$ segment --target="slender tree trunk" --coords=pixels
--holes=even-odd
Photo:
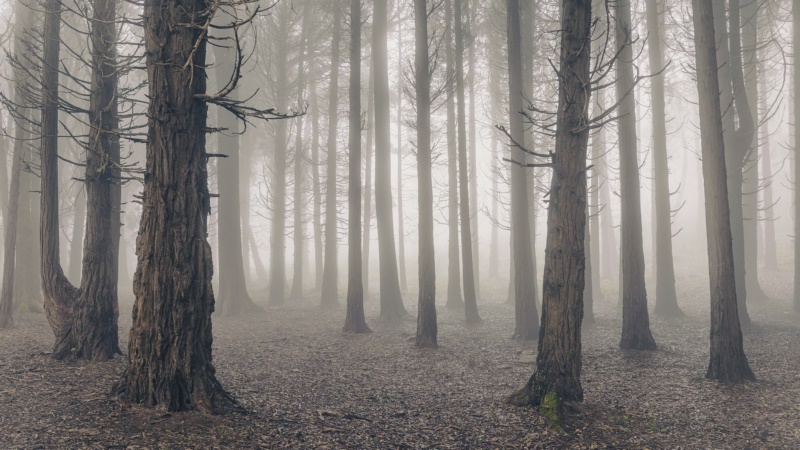
[[[350,55],[350,85],[349,98],[350,102],[349,121],[349,179],[348,183],[349,229],[348,237],[349,241],[347,310],[343,333],[367,333],[371,332],[365,321],[364,310],[364,296],[362,276],[361,225],[361,94],[361,0],[351,0],[350,30],[351,34]]]
[[[650,78],[651,90],[653,139],[654,186],[655,228],[656,296],[655,313],[666,317],[683,316],[677,301],[673,263],[671,214],[665,104],[664,74],[662,73]],[[664,63],[659,0],[646,0],[649,59],[651,72],[656,72],[662,70]]]
[[[621,216],[623,299],[623,324],[620,348],[629,349],[652,350],[657,347],[650,330],[644,271],[644,261],[638,156],[636,129],[636,119],[633,70],[632,64],[633,58],[631,18],[631,0],[621,0],[614,5],[616,18],[616,45],[620,56],[616,63],[617,78],[616,85],[617,97],[620,101],[618,126],[620,157],[620,183],[622,212]]]
[[[395,241],[391,185],[391,135],[387,40],[388,32],[388,0],[374,0],[372,44],[372,53],[375,88],[374,98],[375,120],[375,202],[378,231],[380,274],[380,292],[381,318],[390,321],[408,316],[403,303],[400,288]]]
[[[734,264],[734,257],[731,242],[731,227],[726,182],[726,160],[719,94],[720,87],[717,75],[717,49],[714,31],[715,25],[710,0],[692,0],[696,55],[695,53],[700,117],[703,175],[706,206],[706,222],[709,262],[711,306],[710,361],[706,378],[729,382],[739,382],[754,378],[743,349],[743,343],[737,310]]]
[[[363,274],[362,279],[364,284],[363,293],[365,300],[369,300],[369,280],[372,207],[373,203],[372,194],[373,149],[374,125],[374,109],[373,105],[374,91],[374,59],[370,59],[370,74],[368,80],[369,85],[368,90],[368,95],[366,101],[366,133],[367,131],[366,143],[364,193],[364,204],[362,246],[362,268]]]
[[[417,105],[417,161],[419,217],[419,294],[416,338],[415,342],[417,347],[437,347],[437,324],[435,300],[435,264],[433,226],[433,194],[431,169],[430,116],[431,111],[427,22],[427,0],[415,0],[415,85]]]
[[[606,278],[613,278],[619,275],[620,262],[618,257],[619,251],[611,206],[611,190],[609,172],[607,161],[607,153],[605,133],[602,128],[592,135],[592,144],[596,160],[598,183],[600,184],[599,193],[600,210],[599,217],[601,245],[601,277]],[[606,106],[604,89],[596,92],[595,105],[598,111],[602,111]]]
[[[762,209],[764,207],[764,268],[769,271],[778,271],[775,227],[773,189],[773,179],[769,127],[769,121],[766,117],[768,113],[767,100],[768,93],[766,80],[768,75],[764,68],[765,62],[762,58],[759,65],[759,91],[758,99],[761,111],[764,116],[759,120],[763,121],[760,129],[761,155],[761,176],[764,181]]]
[[[311,127],[312,131],[311,146],[312,195],[313,199],[313,219],[314,264],[315,272],[314,281],[315,291],[320,292],[322,287],[323,265],[322,225],[321,210],[321,192],[319,168],[320,163],[319,152],[320,145],[319,106],[317,87],[317,68],[315,60],[315,55],[312,55],[309,64],[309,72],[311,76],[310,83],[309,101],[311,114]]]
[[[448,228],[449,232],[448,245],[448,284],[446,308],[461,311],[464,307],[461,288],[461,270],[459,244],[459,226],[458,181],[458,163],[456,131],[455,92],[454,86],[448,86],[447,90],[446,107],[447,120],[446,125],[447,148],[448,186]],[[452,0],[445,0],[446,34],[446,73],[452,73],[454,69],[455,59],[453,47],[453,31]]]
[[[511,197],[512,239],[514,250],[514,263],[515,273],[527,275],[515,277],[515,325],[514,338],[532,341],[539,337],[539,323],[536,302],[535,286],[533,279],[532,255],[531,236],[529,225],[529,211],[527,171],[531,170],[519,165],[527,162],[528,155],[512,143],[511,148],[512,160],[516,161],[511,168]],[[521,40],[520,0],[507,0],[507,32],[509,83],[509,120],[511,137],[515,143],[525,143],[522,112],[523,82],[523,68]]]
[[[304,164],[306,156],[303,138],[305,121],[303,115],[294,119],[296,126],[294,158],[294,196],[293,201],[294,205],[293,246],[293,280],[289,298],[296,303],[302,302],[304,298],[303,287],[304,244],[305,239],[303,226],[304,222],[304,199],[303,192],[305,188],[305,173]],[[297,68],[297,96],[299,106],[304,104],[305,79],[306,69],[305,65],[306,37],[308,26],[307,19],[310,13],[309,2],[306,2],[303,12],[302,28],[298,51]]]
[[[241,195],[239,179],[240,175],[240,133],[238,121],[232,113],[221,107],[217,107],[218,126],[223,129],[217,136],[219,149],[226,154],[227,158],[217,160],[217,184],[220,197],[217,203],[219,272],[218,309],[222,315],[231,316],[262,310],[251,299],[248,292],[245,277],[245,266],[242,251]],[[235,64],[234,33],[229,29],[219,30],[220,45],[212,47],[216,61],[215,70],[218,91],[222,91],[231,83]],[[229,8],[223,8],[220,21],[222,26],[229,25],[224,21],[229,19]],[[237,96],[239,91],[235,91],[230,95]]]
[[[456,68],[455,75],[456,79],[458,140],[458,146],[461,234],[461,246],[463,262],[463,282],[465,309],[465,315],[467,323],[477,323],[481,321],[477,307],[477,298],[473,258],[473,244],[472,240],[467,157],[467,144],[465,90],[464,63],[464,28],[462,22],[462,0],[455,0],[454,14],[455,18],[455,52]]]
[[[327,146],[325,216],[325,247],[321,303],[324,308],[332,308],[338,306],[338,261],[337,230],[338,222],[337,199],[337,141],[339,89],[339,78],[341,27],[341,8],[338,4],[333,6],[333,38],[331,46],[331,69],[329,86],[328,127]]]
[[[397,35],[398,49],[397,98],[397,146],[396,150],[397,160],[397,203],[398,225],[398,258],[400,285],[402,291],[408,291],[407,283],[405,249],[404,219],[403,208],[403,168],[402,161],[403,157],[402,132],[402,97],[403,93],[402,44],[403,4],[397,1]]]
[[[84,222],[86,218],[86,202],[84,190],[80,188],[74,200],[74,207],[75,207],[69,254],[69,264],[68,268],[69,272],[68,278],[72,282],[78,285],[81,281],[82,263],[84,235]]]
[[[589,130],[585,128],[588,118],[589,89],[585,89],[585,82],[590,79],[591,47],[591,0],[574,0],[563,4],[561,22],[560,74],[564,74],[559,81],[556,138],[548,212],[548,226],[543,288],[542,325],[540,332],[535,372],[523,389],[508,399],[513,404],[538,406],[540,410],[560,414],[563,402],[582,401],[583,393],[580,381],[581,365],[581,323],[583,315],[583,298],[585,266],[584,246],[586,219],[586,161]]]
[[[471,223],[472,251],[473,255],[472,259],[476,299],[480,296],[480,260],[478,224],[477,181],[477,153],[476,112],[475,79],[475,50],[476,40],[472,31],[473,19],[478,1],[463,0],[466,17],[464,32],[467,37],[467,69],[466,80],[468,88],[469,102],[469,182],[470,217]]]

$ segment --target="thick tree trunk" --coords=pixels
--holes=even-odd
[[[234,399],[226,393],[217,380],[212,362],[212,332],[211,315],[214,309],[211,248],[207,240],[207,219],[211,211],[205,148],[207,105],[199,96],[206,93],[206,32],[198,27],[183,25],[207,20],[207,4],[199,0],[146,0],[144,6],[145,48],[149,95],[147,157],[143,197],[144,204],[137,241],[138,265],[134,282],[135,300],[129,346],[129,363],[116,389],[125,401],[150,406],[158,405],[169,411],[179,411],[195,407],[216,413],[241,410]]]
[[[515,274],[526,274],[515,278],[515,326],[514,337],[523,340],[533,340],[538,338],[539,326],[533,271],[529,208],[527,174],[528,169],[519,165],[527,161],[529,155],[512,143],[511,148],[512,160],[517,161],[511,165],[511,195],[512,239],[514,250],[514,262]],[[523,85],[523,69],[521,40],[520,0],[507,0],[507,33],[509,80],[509,120],[511,137],[515,143],[525,143],[522,111]]]
[[[632,62],[633,56],[630,0],[621,0],[614,4],[616,19],[616,45],[620,56],[616,63],[616,87],[617,97],[620,101],[618,126],[620,161],[620,186],[622,211],[621,218],[623,301],[623,323],[620,348],[627,349],[652,350],[657,347],[650,330],[645,282],[639,171],[636,126],[635,100],[633,91],[634,83]]]
[[[337,179],[337,130],[338,126],[339,78],[341,27],[341,8],[338,4],[333,7],[333,37],[331,47],[331,69],[329,85],[328,127],[327,146],[326,178],[325,219],[325,245],[321,305],[325,308],[332,308],[338,306],[338,242]]]
[[[71,352],[78,358],[93,360],[106,360],[121,352],[118,343],[118,299],[117,295],[119,264],[119,247],[121,195],[120,172],[120,146],[119,137],[116,133],[119,128],[117,90],[118,77],[116,51],[116,0],[95,0],[91,36],[93,59],[89,120],[91,125],[89,133],[89,147],[86,153],[86,185],[87,211],[80,295],[75,306],[72,330],[74,347],[63,347],[54,353],[54,357],[65,356]]]
[[[387,39],[388,33],[388,0],[374,0],[372,44],[372,53],[375,88],[374,97],[375,119],[375,195],[376,220],[378,231],[380,278],[380,303],[381,307],[380,318],[390,321],[409,316],[403,304],[398,274],[393,217],[393,199],[391,189],[391,134]]]
[[[418,196],[419,210],[419,290],[417,327],[415,343],[417,347],[437,347],[436,294],[433,222],[433,194],[431,169],[430,92],[427,20],[427,0],[415,0],[415,81],[416,99]]]
[[[473,258],[473,247],[471,227],[471,222],[467,157],[467,144],[465,90],[464,63],[464,28],[462,22],[462,0],[454,0],[455,30],[456,93],[457,97],[457,127],[460,203],[461,235],[461,245],[463,269],[463,282],[466,323],[477,323],[481,321],[477,307],[477,298]]]
[[[535,372],[524,388],[508,400],[514,404],[539,406],[540,410],[559,413],[564,402],[582,401],[583,393],[580,381],[581,365],[581,323],[583,315],[583,299],[585,264],[584,246],[586,219],[586,161],[589,130],[585,128],[587,121],[590,90],[585,88],[585,83],[590,79],[591,45],[591,0],[562,1],[560,71],[563,76],[559,82],[556,139],[548,212],[547,242],[544,273],[542,319]]]
[[[666,130],[665,91],[664,87],[665,75],[662,73],[650,78],[651,94],[653,137],[653,161],[655,173],[654,179],[655,237],[654,241],[655,255],[656,294],[655,313],[667,317],[683,316],[682,312],[678,306],[673,262],[672,233],[667,139]],[[661,32],[661,21],[658,0],[647,0],[646,4],[650,71],[655,72],[660,71],[664,66],[663,48]]]
[[[447,120],[446,125],[447,149],[448,184],[448,284],[446,308],[461,311],[464,307],[461,288],[461,270],[459,244],[459,215],[458,192],[458,165],[456,131],[455,90],[453,86],[449,86],[447,90],[446,107]],[[451,74],[454,69],[455,59],[453,47],[453,31],[452,0],[445,0],[446,36],[446,71]]]
[[[365,321],[364,310],[364,296],[362,274],[361,223],[361,74],[361,0],[350,0],[351,5],[350,26],[351,37],[350,50],[350,68],[349,99],[350,103],[349,118],[349,174],[348,187],[349,227],[347,312],[343,332],[348,333],[367,333],[371,332]]]
[[[742,336],[738,318],[734,277],[734,257],[731,242],[731,231],[728,199],[727,199],[725,150],[719,97],[720,87],[717,74],[716,42],[714,32],[715,24],[710,0],[692,0],[696,56],[696,74],[699,100],[703,174],[706,208],[706,222],[709,262],[711,305],[710,361],[706,378],[729,382],[739,382],[754,378],[744,353]]]

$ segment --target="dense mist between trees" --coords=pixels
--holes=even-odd
[[[11,432],[0,438],[9,448],[119,446],[379,448],[394,446],[572,448],[604,444],[625,447],[798,446],[797,395],[800,256],[795,119],[800,113],[793,51],[800,43],[800,2],[784,0],[570,0],[13,0],[0,5],[0,198],[3,233],[0,321],[0,423]],[[27,413],[11,419],[14,410],[39,411],[55,388],[54,419]]]

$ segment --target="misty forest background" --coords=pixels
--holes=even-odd
[[[17,0],[0,4],[0,152],[0,221],[3,230],[0,323],[0,441],[10,448],[45,447],[454,447],[794,447],[799,445],[800,239],[796,118],[800,113],[794,51],[800,44],[800,0]]]

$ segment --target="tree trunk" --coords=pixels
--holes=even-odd
[[[322,219],[321,212],[321,192],[319,168],[320,162],[319,154],[320,142],[320,121],[319,104],[317,88],[317,66],[313,55],[311,55],[309,65],[309,73],[311,74],[309,100],[311,115],[311,129],[312,133],[311,144],[311,169],[312,173],[313,223],[314,261],[314,286],[316,292],[320,292],[322,287],[323,269]]]
[[[349,227],[347,312],[343,332],[348,333],[367,333],[371,332],[365,321],[364,310],[364,296],[362,275],[361,226],[361,74],[361,0],[350,0],[351,5],[350,26],[351,37],[350,52],[350,86],[349,95],[350,99],[349,124],[349,174],[348,187]]]
[[[329,85],[328,128],[327,144],[325,218],[325,244],[323,278],[321,297],[321,305],[325,308],[332,308],[338,306],[338,240],[337,231],[338,222],[337,199],[337,141],[339,89],[339,78],[341,27],[341,9],[338,4],[333,6],[333,37],[331,47],[331,69]]]
[[[270,238],[271,242],[269,289],[269,303],[273,305],[282,305],[285,300],[286,267],[285,256],[286,189],[287,155],[288,142],[287,121],[279,120],[275,125],[275,138],[274,159],[272,167],[272,191],[270,196],[272,217]],[[281,111],[286,111],[288,106],[288,75],[287,71],[289,62],[287,43],[285,39],[276,41],[276,57],[274,63],[276,82],[276,110]],[[287,3],[280,3],[277,10],[278,36],[288,36],[290,24],[288,18]]]
[[[449,232],[448,247],[448,282],[447,299],[445,307],[452,310],[462,310],[464,306],[461,289],[461,270],[459,244],[459,232],[458,175],[458,163],[456,133],[455,89],[450,85],[447,89],[446,109],[447,119],[446,126],[447,148],[448,186],[448,228]],[[446,73],[452,73],[454,69],[455,57],[453,48],[452,15],[452,0],[445,0],[446,34]]]
[[[793,170],[794,178],[794,209],[795,213],[794,224],[794,272],[793,305],[795,313],[800,313],[800,238],[800,214],[796,213],[800,210],[800,195],[798,195],[797,184],[800,179],[800,158],[795,153]],[[800,149],[800,128],[797,123],[797,118],[800,118],[800,100],[798,96],[800,92],[800,70],[793,66],[792,80],[793,90],[793,105],[794,119],[790,122],[795,124],[794,129],[794,149]],[[797,52],[800,47],[800,0],[793,0],[792,5],[792,23],[793,21],[792,42],[794,51]],[[794,59],[800,59],[796,55]]]
[[[418,196],[419,210],[419,289],[416,346],[433,348],[437,347],[437,324],[435,300],[436,296],[434,241],[433,228],[433,194],[431,169],[432,161],[431,154],[430,111],[431,113],[427,21],[427,0],[415,0],[415,80],[416,100]]]
[[[81,188],[74,200],[74,205],[75,209],[74,214],[69,253],[69,264],[68,268],[69,272],[68,278],[72,283],[79,284],[81,280],[84,234],[84,230],[86,215],[86,201],[84,192]]]
[[[581,365],[581,323],[583,315],[583,298],[585,266],[584,246],[586,219],[586,161],[589,130],[584,127],[588,120],[589,89],[585,89],[585,82],[590,79],[591,47],[591,0],[575,0],[563,3],[561,22],[560,74],[564,74],[559,81],[556,138],[548,212],[547,241],[544,273],[542,319],[535,372],[523,389],[508,399],[513,404],[538,406],[541,411],[559,414],[563,402],[582,401],[583,393],[580,381]]]
[[[467,40],[467,67],[466,82],[468,87],[469,103],[469,183],[469,193],[472,246],[472,259],[476,300],[480,295],[480,270],[477,191],[477,163],[476,105],[477,101],[475,95],[475,49],[476,39],[472,32],[472,24],[477,1],[463,0],[466,17],[464,32]]]
[[[527,169],[519,165],[527,161],[528,155],[518,147],[511,143],[511,159],[517,162],[511,164],[511,197],[512,239],[514,250],[514,262],[515,274],[526,274],[515,278],[515,326],[514,337],[523,340],[535,340],[539,334],[539,325],[534,281],[533,277],[531,236],[530,232]],[[522,111],[523,85],[523,67],[521,41],[520,0],[507,0],[507,33],[509,80],[509,120],[511,137],[515,143],[525,143]]]
[[[610,180],[607,159],[607,153],[605,133],[602,127],[592,135],[593,152],[596,156],[597,175],[600,186],[599,193],[600,210],[598,219],[600,224],[601,254],[600,274],[604,278],[613,278],[619,276],[619,250],[612,211]],[[601,112],[606,106],[604,90],[597,90],[594,106]]]
[[[473,246],[471,228],[471,223],[467,158],[467,144],[464,63],[464,28],[462,24],[462,0],[455,0],[454,14],[455,18],[455,56],[456,68],[455,72],[456,82],[457,108],[457,127],[460,203],[461,235],[461,245],[463,269],[463,282],[465,309],[465,316],[467,323],[477,323],[481,321],[478,313],[476,287],[473,260]]]
[[[294,208],[293,217],[294,221],[293,230],[293,280],[289,298],[296,303],[304,301],[303,286],[304,233],[303,226],[304,199],[303,192],[305,186],[305,180],[304,161],[306,157],[303,139],[304,125],[304,116],[299,116],[294,119],[296,126],[295,132],[294,169]],[[300,40],[298,48],[297,67],[297,105],[304,105],[305,76],[306,70],[305,64],[306,38],[308,27],[307,19],[310,13],[309,2],[305,3]]]
[[[245,267],[242,250],[241,197],[239,180],[240,176],[240,133],[238,121],[232,113],[221,107],[217,107],[218,127],[223,129],[217,136],[219,150],[227,155],[227,158],[217,160],[217,177],[219,198],[217,209],[219,238],[218,242],[219,270],[218,310],[222,315],[231,316],[259,311],[262,309],[254,304],[249,295],[245,278]],[[222,91],[231,83],[235,64],[234,34],[232,29],[218,30],[220,45],[212,47],[216,61],[215,70],[218,91]],[[224,21],[229,19],[229,14],[220,14],[222,26],[228,25]],[[228,8],[222,8],[227,13],[234,13]],[[238,89],[230,95],[238,97]]]
[[[405,244],[403,202],[403,171],[402,114],[403,79],[402,60],[402,39],[403,9],[404,5],[398,1],[397,4],[397,30],[398,48],[397,97],[397,146],[396,150],[397,160],[397,203],[398,225],[398,260],[400,284],[401,290],[408,291],[406,271]]]
[[[399,280],[393,218],[393,199],[391,189],[391,135],[387,40],[388,32],[388,0],[374,0],[372,44],[372,54],[375,88],[374,97],[375,119],[375,195],[376,220],[378,231],[380,275],[380,303],[381,307],[380,318],[390,321],[409,316],[403,304]]]
[[[731,241],[731,229],[726,182],[726,152],[724,144],[720,100],[720,87],[717,75],[717,49],[714,31],[715,25],[710,0],[692,0],[695,43],[696,74],[699,100],[703,174],[705,197],[711,304],[710,361],[706,378],[729,382],[739,382],[754,378],[743,349],[743,342],[738,317],[734,276],[734,258]]]
[[[374,91],[374,60],[370,58],[370,72],[368,80],[368,95],[366,101],[366,133],[367,131],[366,143],[364,193],[364,204],[362,246],[363,295],[367,301],[369,298],[369,279],[372,207],[373,203],[372,194],[373,147],[374,127],[374,109],[373,105]]]
[[[639,171],[636,129],[636,119],[633,70],[632,64],[633,56],[630,0],[624,0],[614,4],[616,19],[616,44],[619,55],[616,65],[617,78],[616,83],[617,98],[620,100],[618,126],[620,161],[621,221],[621,241],[623,292],[623,323],[620,348],[627,349],[652,350],[657,347],[650,330],[645,282]]]
[[[764,208],[764,268],[769,271],[778,271],[775,227],[773,190],[772,185],[773,181],[769,127],[769,120],[765,117],[768,113],[767,100],[768,93],[766,80],[768,75],[764,67],[765,62],[762,58],[759,65],[759,91],[758,99],[761,111],[764,116],[759,120],[763,121],[760,128],[761,156],[761,176],[764,181],[762,208]]]
[[[653,139],[653,159],[655,174],[654,178],[655,216],[655,256],[656,294],[655,313],[667,317],[683,316],[683,314],[678,305],[675,284],[672,243],[672,233],[668,159],[665,104],[664,73],[650,77],[651,89]],[[646,0],[647,14],[648,44],[650,70],[655,73],[663,69],[664,63],[659,6],[659,0]]]
[[[149,95],[147,152],[142,214],[137,242],[138,265],[134,282],[135,300],[129,346],[129,363],[116,389],[125,401],[150,406],[158,405],[169,411],[179,411],[195,407],[216,413],[241,410],[234,399],[226,393],[217,380],[212,362],[212,332],[211,315],[214,309],[211,247],[207,240],[207,219],[211,211],[207,178],[206,135],[207,104],[199,97],[206,92],[206,38],[203,28],[183,25],[207,19],[207,3],[197,0],[146,0],[144,6],[145,48]],[[186,69],[178,71],[188,60],[191,64]]]

